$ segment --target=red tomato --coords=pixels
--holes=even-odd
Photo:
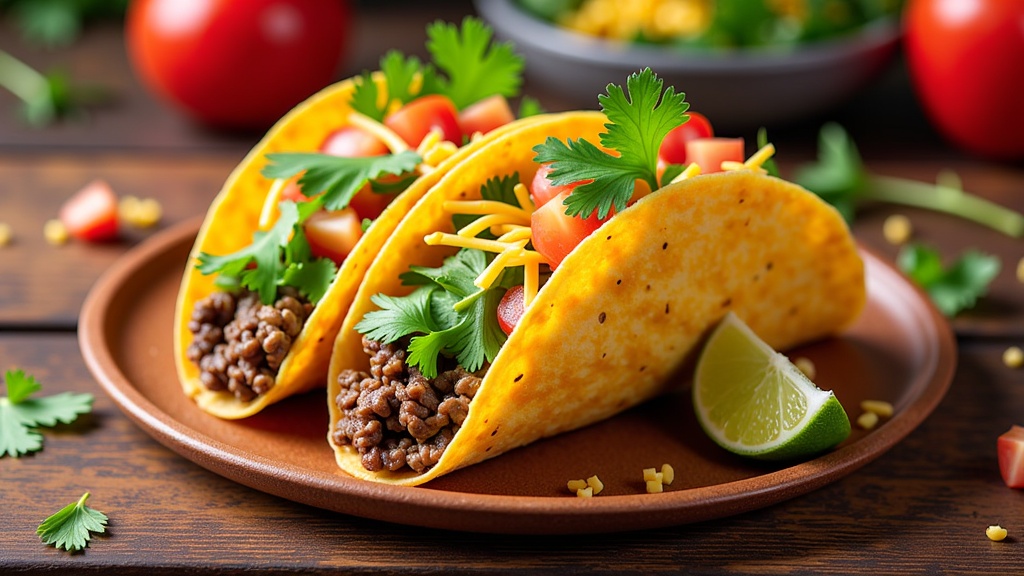
[[[331,212],[321,211],[309,216],[304,225],[304,230],[313,255],[319,257],[328,257],[336,263],[341,264],[362,236],[361,219],[351,207],[339,211]]]
[[[353,126],[346,126],[337,130],[328,136],[321,145],[320,149],[322,153],[340,157],[363,157],[384,155],[391,152],[386,144],[375,136],[363,130]]]
[[[683,165],[687,164],[687,158],[686,143],[692,140],[700,138],[709,138],[714,136],[713,129],[709,120],[702,114],[695,112],[687,112],[690,117],[688,121],[669,132],[663,140],[658,153],[659,160],[667,164],[678,164]]]
[[[912,0],[907,4],[904,16],[906,53],[910,72],[917,94],[934,125],[954,143],[977,153],[1000,158],[1024,158],[1024,108],[1021,104],[1021,96],[1024,92],[1024,75],[1020,71],[1024,59],[1024,2],[1017,0]]]
[[[305,202],[308,198],[302,194],[302,189],[298,184],[296,179],[291,179],[285,186],[281,193],[281,200],[285,200],[295,202]]]
[[[58,216],[70,235],[80,240],[92,242],[108,241],[117,238],[119,225],[118,200],[110,185],[101,180],[94,180],[77,192],[62,205]]]
[[[461,132],[469,137],[476,133],[486,134],[494,129],[514,121],[515,117],[505,97],[501,95],[493,95],[469,106],[460,112],[458,118]]]
[[[384,124],[399,135],[412,147],[417,147],[431,130],[436,128],[442,131],[443,138],[458,145],[462,144],[462,132],[459,126],[457,110],[451,100],[444,96],[436,94],[432,94],[418,98],[406,104],[384,120]]]
[[[686,142],[686,155],[688,163],[697,163],[703,173],[721,172],[721,162],[728,161],[744,162],[744,138],[728,138],[715,137],[711,138],[701,138]]]
[[[586,219],[565,214],[566,207],[562,204],[569,193],[562,192],[534,211],[531,219],[532,241],[534,247],[548,262],[551,268],[555,269],[566,256],[584,239],[597,229],[602,223],[595,214]]]
[[[129,57],[140,79],[154,92],[204,123],[227,128],[265,128],[298,103],[333,80],[342,55],[350,20],[347,0],[133,0],[126,18],[126,40]]]
[[[1013,425],[1010,430],[1000,436],[997,441],[997,452],[1001,475],[1007,486],[1013,488],[1024,488],[1024,427]]]
[[[537,171],[531,183],[530,187],[534,202],[537,207],[543,206],[556,196],[563,194],[568,195],[576,187],[584,183],[589,182],[589,180],[573,183],[568,185],[554,186],[548,178],[553,169],[550,164],[543,164]]]
[[[366,184],[351,200],[348,205],[355,210],[360,218],[376,219],[398,195],[395,193],[382,194],[373,192],[370,185]]]
[[[523,285],[517,285],[507,290],[499,303],[497,309],[498,323],[502,330],[509,336],[519,322],[525,312],[524,289]]]

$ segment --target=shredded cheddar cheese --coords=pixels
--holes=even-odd
[[[264,231],[269,230],[279,215],[277,210],[277,206],[281,200],[283,191],[287,183],[287,179],[276,179],[273,182],[267,194],[259,217],[258,226],[259,230]]]
[[[690,163],[681,173],[671,180],[672,184],[700,175],[701,171],[700,166],[696,163]]]
[[[383,124],[371,118],[356,112],[351,112],[347,118],[350,124],[376,137],[384,143],[394,155],[409,149],[408,145],[401,136]]]
[[[762,165],[775,154],[775,146],[769,143],[762,147],[744,162],[726,161],[721,162],[721,168],[726,171],[735,170],[751,170],[763,173],[767,173]]]

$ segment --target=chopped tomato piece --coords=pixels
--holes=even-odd
[[[59,217],[70,235],[80,240],[91,242],[109,241],[117,238],[119,226],[118,199],[109,184],[102,180],[94,180],[77,192],[61,206]]]
[[[459,113],[458,121],[463,134],[471,136],[475,133],[485,134],[494,129],[514,121],[515,117],[508,102],[504,96],[497,94],[479,101],[467,107]]]
[[[497,308],[498,323],[502,330],[509,336],[511,333],[518,324],[525,312],[524,285],[516,285],[506,291]]]
[[[375,136],[354,126],[345,126],[330,134],[321,145],[320,152],[327,154],[342,157],[360,157],[387,155],[390,151],[386,144]]]
[[[298,184],[296,179],[292,179],[286,184],[281,193],[281,200],[285,200],[295,202],[302,202],[308,200],[302,193],[301,188]]]
[[[335,212],[320,211],[310,216],[304,224],[304,229],[308,243],[314,256],[329,258],[338,264],[342,263],[347,256],[351,252],[362,235],[361,219],[352,208],[346,208]]]
[[[540,166],[533,179],[530,187],[534,202],[537,207],[543,206],[555,197],[563,193],[567,195],[576,187],[591,180],[586,180],[566,185],[556,186],[552,184],[547,176],[554,170],[550,164],[545,164]]]
[[[532,241],[536,250],[546,258],[551,268],[556,268],[565,257],[584,239],[597,229],[602,223],[595,213],[586,219],[565,214],[566,207],[563,203],[569,192],[562,192],[534,211],[531,219]]]
[[[744,153],[744,138],[727,138],[715,137],[695,139],[686,143],[686,157],[688,163],[698,163],[702,173],[722,172],[721,164],[725,161],[743,162],[745,158]]]
[[[379,193],[373,192],[370,184],[365,184],[354,196],[349,203],[349,207],[353,208],[357,213],[360,218],[376,219],[387,207],[393,199],[397,197],[397,193]]]
[[[688,163],[687,157],[686,143],[692,140],[702,138],[709,138],[714,136],[713,129],[709,120],[701,114],[696,112],[688,112],[689,120],[685,123],[675,128],[666,135],[659,149],[658,159],[666,164],[677,164],[684,165]]]
[[[440,130],[445,140],[461,145],[463,135],[458,122],[458,113],[453,103],[447,97],[436,94],[432,94],[418,98],[408,103],[389,116],[384,119],[384,124],[400,136],[410,147],[417,147],[431,130],[436,128]]]
[[[1010,430],[1000,436],[997,441],[997,452],[1001,475],[1006,485],[1012,488],[1024,488],[1024,427],[1013,425]]]

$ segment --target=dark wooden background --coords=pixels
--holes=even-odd
[[[919,239],[937,245],[949,256],[973,246],[1002,255],[1004,269],[984,304],[954,322],[960,346],[957,372],[948,396],[928,420],[899,445],[863,469],[820,490],[773,507],[725,519],[658,530],[602,535],[555,537],[498,536],[437,531],[381,523],[319,510],[260,493],[215,475],[164,448],[131,423],[104,394],[85,368],[75,335],[78,312],[91,285],[119,256],[152,233],[135,231],[116,245],[51,247],[42,239],[41,226],[73,191],[97,176],[108,180],[119,193],[158,198],[166,209],[162,228],[203,213],[222,181],[260,135],[215,133],[188,122],[147,95],[131,76],[123,51],[119,25],[91,27],[73,48],[49,52],[25,46],[9,21],[0,21],[0,46],[42,69],[58,62],[74,76],[113,88],[117,100],[82,119],[40,130],[24,126],[13,116],[14,97],[0,91],[0,219],[14,226],[15,243],[0,250],[0,370],[21,367],[37,376],[47,391],[89,391],[97,397],[92,415],[46,433],[45,449],[28,457],[0,459],[0,573],[212,573],[432,573],[475,572],[775,574],[1018,574],[1024,572],[1024,492],[1007,489],[999,478],[994,440],[1012,424],[1024,424],[1024,372],[1003,366],[1001,352],[1011,344],[1024,345],[1024,287],[1012,275],[1024,244],[952,218],[883,206],[866,211],[854,229],[861,241],[891,258],[896,251],[881,238],[881,221],[896,210],[912,216]],[[930,127],[917,105],[901,60],[874,85],[826,118],[843,121],[858,142],[870,169],[879,173],[931,181],[942,168],[956,169],[968,190],[1024,211],[1024,167],[970,157],[947,145]],[[339,77],[372,67],[387,46],[416,52],[422,44],[424,24],[436,17],[455,20],[473,9],[467,2],[375,4],[360,3],[350,57]],[[95,538],[85,554],[67,554],[42,545],[34,531],[41,520],[88,489],[93,493],[90,504],[110,515],[109,533]],[[796,126],[770,127],[785,169],[811,158],[821,117]],[[989,524],[1001,524],[1011,532],[1008,541],[991,543],[983,533]],[[543,86],[530,86],[551,110],[564,105]]]

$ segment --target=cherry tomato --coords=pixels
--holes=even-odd
[[[313,255],[317,257],[328,257],[336,263],[341,264],[362,236],[361,220],[353,208],[349,207],[342,210],[333,212],[321,211],[309,216],[304,225],[304,230]]]
[[[417,147],[432,129],[439,129],[442,133],[443,139],[454,143],[458,145],[462,145],[462,132],[459,126],[457,110],[451,100],[444,96],[436,94],[432,94],[418,98],[406,104],[384,120],[384,124],[400,136],[412,147]]]
[[[516,285],[506,291],[497,308],[498,323],[502,330],[509,336],[519,322],[525,312],[524,289],[523,285]]]
[[[587,180],[567,185],[556,186],[552,184],[547,176],[554,170],[550,164],[543,164],[537,171],[531,183],[530,187],[534,202],[537,207],[543,206],[555,197],[563,193],[567,195],[576,187],[590,180]]]
[[[105,181],[94,180],[77,192],[62,205],[59,214],[59,218],[71,236],[83,241],[94,242],[108,241],[117,238],[119,229],[118,200],[115,193]]]
[[[330,134],[321,145],[320,151],[325,154],[342,157],[360,157],[387,155],[390,151],[386,144],[375,136],[354,126],[345,126]]]
[[[688,112],[689,120],[685,123],[675,128],[666,135],[659,149],[658,159],[666,164],[678,164],[683,165],[687,164],[686,143],[693,139],[714,137],[714,133],[710,121],[702,114],[695,112]]]
[[[1024,2],[1017,0],[912,0],[907,4],[904,16],[905,36],[904,44],[910,73],[918,96],[932,122],[945,137],[965,149],[996,158],[1024,158],[1024,108],[1021,104],[1021,96],[1024,92],[1024,75],[1020,72],[1024,58]]]
[[[1000,436],[997,441],[997,455],[1002,477],[1007,486],[1013,488],[1024,488],[1024,427],[1013,425],[1010,430]]]
[[[265,128],[301,101],[333,80],[343,52],[343,45],[348,35],[350,17],[347,0],[133,0],[126,17],[126,40],[129,57],[140,79],[155,93],[204,123],[226,128]]]
[[[740,138],[728,138],[715,137],[691,140],[686,143],[686,154],[688,163],[697,163],[703,173],[722,172],[721,166],[722,162],[727,161],[743,162],[745,158],[744,153],[744,140]]]
[[[578,216],[568,216],[565,212],[566,208],[563,203],[569,192],[562,192],[534,211],[531,219],[532,241],[534,247],[548,262],[551,268],[555,269],[568,254],[584,239],[596,230],[603,223],[595,214],[585,219]]]
[[[501,95],[493,95],[468,106],[459,113],[458,121],[463,134],[471,136],[475,133],[485,134],[494,129],[514,121],[515,117],[505,97]]]

